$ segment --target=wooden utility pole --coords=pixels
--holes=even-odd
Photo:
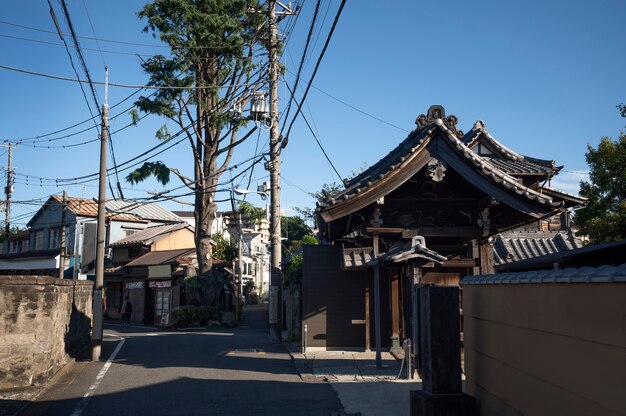
[[[105,248],[105,214],[106,192],[106,163],[107,145],[109,128],[107,96],[108,92],[108,69],[105,68],[105,98],[102,110],[101,143],[100,154],[99,188],[98,201],[98,212],[96,241],[97,239],[96,252],[95,279],[93,302],[92,352],[92,361],[96,361],[100,360],[102,342],[103,326],[103,304],[102,306],[103,292],[104,262]]]

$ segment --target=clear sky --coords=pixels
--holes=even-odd
[[[584,1],[552,1],[530,0],[522,2],[441,0],[437,2],[348,0],[303,110],[342,178],[377,162],[407,136],[417,116],[436,103],[458,117],[460,130],[468,131],[476,120],[483,119],[492,135],[519,154],[554,160],[565,168],[552,186],[575,194],[587,170],[584,156],[587,144],[596,145],[602,136],[616,137],[626,124],[615,107],[626,100],[626,24],[626,3],[622,0]],[[73,178],[97,173],[99,157],[97,132],[93,121],[33,141],[33,137],[49,134],[89,119],[91,115],[78,84],[0,69],[0,141],[23,141],[13,154],[16,177],[12,208],[12,223],[23,226],[47,196],[67,190],[70,196],[96,197],[98,188],[95,180],[72,186],[37,178]],[[145,0],[66,0],[92,79],[103,82],[105,63],[109,68],[110,82],[140,85],[148,82],[139,65],[140,58],[167,51],[142,30],[143,24],[135,15]],[[44,0],[24,0],[4,3],[0,24],[0,65],[72,78],[76,77]],[[307,193],[319,190],[323,184],[338,180],[303,121],[298,119],[283,155],[282,207],[290,215],[293,208],[315,205]],[[135,97],[111,109],[113,138],[116,160],[119,165],[157,144],[153,132],[165,122],[155,116],[144,119],[136,126],[117,132],[131,121],[125,112]],[[285,79],[292,85],[316,1],[305,0],[298,18],[288,17],[281,24],[283,31],[295,23],[282,59],[287,69]],[[340,2],[324,0],[320,9],[324,24],[317,27],[303,80],[308,82]],[[182,144],[154,157],[191,175],[191,159],[188,148]],[[175,181],[164,187],[152,181],[133,186],[122,180],[128,171],[119,172],[126,198],[139,198],[180,185]],[[270,132],[262,129],[234,158],[235,165],[255,155],[255,146],[265,147]],[[267,179],[267,173],[260,164],[249,178],[243,178],[234,185],[244,187]],[[109,106],[117,104],[136,90],[110,87]],[[59,0],[51,0],[63,32],[68,33]],[[1,175],[6,176],[6,148],[0,148]],[[84,71],[70,46],[76,70],[84,79]],[[281,108],[286,103],[287,89],[281,84]],[[192,209],[177,203],[166,203],[169,209]],[[103,86],[96,86],[100,102],[104,97]],[[94,128],[65,138],[59,137],[90,128]],[[87,85],[84,90],[95,112]],[[259,198],[253,197],[249,201],[261,205]]]

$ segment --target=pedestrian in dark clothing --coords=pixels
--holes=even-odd
[[[130,318],[132,311],[132,305],[129,299],[129,296],[125,296],[124,301],[122,305],[121,310],[123,325],[125,326],[129,326],[130,324]]]

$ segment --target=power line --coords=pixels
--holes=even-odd
[[[167,48],[180,49],[174,46],[144,43],[132,42],[117,40],[93,37],[82,36],[78,36],[79,39],[92,40],[92,41],[110,43],[134,46],[160,48]],[[12,26],[34,31],[51,34],[56,34],[56,32],[30,26],[0,20],[0,24]],[[242,45],[228,45],[205,46],[189,46],[185,49],[213,49],[236,48]],[[137,55],[137,53],[127,53],[112,51],[103,51],[106,53],[120,53],[132,55]],[[5,36],[7,37],[19,39],[37,41],[32,39],[20,38],[9,36]],[[98,51],[93,49],[83,48],[86,50]],[[151,56],[153,55],[145,54],[141,56]],[[52,43],[50,42],[40,41],[44,43]],[[56,45],[62,46],[62,45],[54,43]]]
[[[301,101],[298,104],[297,110],[290,124],[285,137],[283,145],[285,145],[288,140],[289,135],[294,123],[298,116],[301,112],[302,105],[306,98],[309,90],[311,86],[321,62],[329,44],[337,24],[342,11],[345,5],[346,0],[342,0],[325,43],[323,48],[318,59],[312,75],[308,83]]]
[[[341,182],[343,183],[343,179],[336,168],[334,164],[333,164],[324,148],[308,121],[305,115],[302,113],[303,120],[304,120],[308,128],[322,152],[328,162]],[[288,84],[287,87],[293,98],[293,91],[289,88]]]
[[[305,43],[300,62],[298,68],[293,88],[293,91],[296,91],[300,78],[301,73],[303,68],[310,41],[313,33],[321,2],[321,0],[317,0],[313,16],[307,37]],[[292,93],[287,106],[285,113],[285,120],[287,120],[290,112],[292,103],[294,99],[294,94]],[[283,129],[281,129],[281,135],[284,128],[285,124],[283,124]]]
[[[99,39],[96,36],[95,29],[88,10],[85,0],[82,0],[82,3],[93,34],[102,60],[103,65],[106,67],[107,65],[101,48]]]
[[[52,18],[59,33],[59,36],[63,42],[70,61],[71,66],[76,76],[76,80],[80,80],[80,77],[74,63],[73,59],[66,41],[62,34],[57,21],[55,13],[50,0],[48,2],[50,9],[50,14]],[[79,84],[81,91],[93,120],[94,118],[93,112],[90,105],[83,87],[82,83]]]
[[[37,141],[34,139],[38,139],[46,137],[69,130],[76,127],[89,122],[95,119],[95,116],[61,129],[52,132],[34,136],[18,139],[11,140],[20,143],[28,141]],[[113,109],[124,103],[135,95],[143,90],[143,87],[134,92],[129,95],[117,103],[111,106],[110,109]],[[49,141],[70,137],[95,128],[100,127],[96,125],[80,131],[57,138],[51,140]],[[110,120],[114,119],[124,114],[135,106],[131,106],[122,111],[116,115],[112,116]],[[150,95],[156,94],[155,92]]]
[[[63,47],[64,45],[60,43],[49,41],[27,38],[4,34],[0,34],[0,37],[10,39],[42,44],[57,46]],[[107,50],[88,48],[82,48],[85,50],[93,52],[101,52],[109,54],[113,54],[131,56],[135,57],[142,56],[149,57],[153,55],[149,54],[143,54],[135,52],[127,52]],[[74,48],[73,46],[69,46],[70,48]]]
[[[221,85],[213,85],[191,86],[186,87],[172,86],[139,85],[134,85],[115,83],[108,82],[108,86],[137,89],[161,89],[184,90],[194,90],[203,89],[222,88],[245,87],[258,85],[255,83],[249,83]],[[0,65],[0,69],[2,69],[38,76],[65,81],[84,83],[89,83],[86,80],[76,79],[33,71],[12,67],[4,65]],[[104,85],[105,82],[93,81],[93,84],[98,85]]]

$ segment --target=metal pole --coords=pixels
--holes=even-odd
[[[99,184],[98,205],[97,233],[96,238],[97,242],[96,251],[95,280],[93,303],[92,353],[92,360],[96,361],[100,360],[102,342],[103,326],[103,315],[102,300],[104,269],[105,241],[105,214],[106,192],[106,160],[108,133],[108,115],[107,92],[108,86],[108,69],[105,68],[105,99],[102,110],[102,127],[101,136],[100,159]]]
[[[270,334],[273,340],[281,341],[282,325],[282,298],[281,240],[280,191],[280,145],[278,97],[278,56],[277,39],[276,0],[268,0],[268,22],[270,31],[269,54],[270,98],[270,156],[271,160],[269,164],[271,193],[270,237],[271,245],[271,266],[269,300],[269,312]]]

